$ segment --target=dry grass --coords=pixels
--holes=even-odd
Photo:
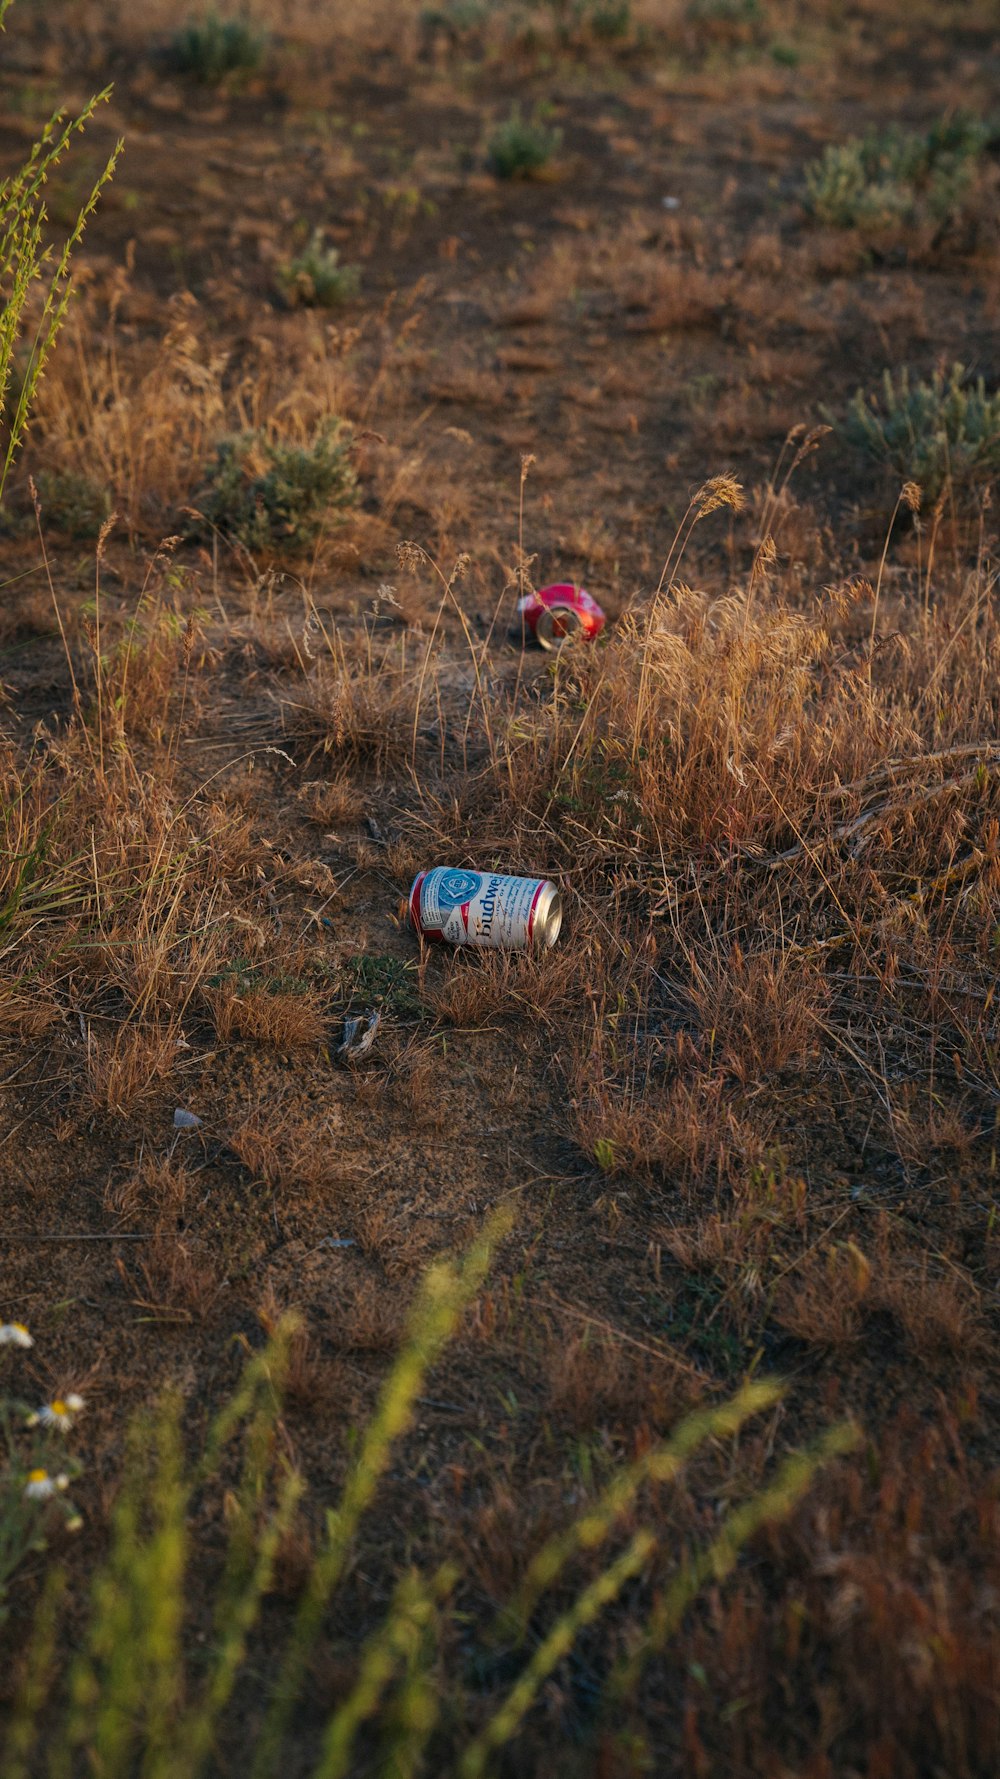
[[[178,1038],[175,1030],[140,1029],[124,1026],[113,1035],[98,1037],[88,1029],[84,1069],[84,1091],[87,1099],[97,1108],[117,1116],[126,1116],[145,1100],[161,1097],[166,1083],[176,1066]]]
[[[277,693],[285,733],[311,744],[310,760],[326,757],[336,765],[361,761],[380,767],[400,764],[420,743],[421,654],[405,636],[386,644],[374,642],[370,632],[359,640],[323,626],[311,659],[302,659],[303,677],[293,690]]]
[[[222,1042],[241,1039],[272,1045],[281,1050],[315,1047],[322,1042],[326,1029],[322,1006],[315,996],[298,992],[286,993],[276,992],[266,987],[241,989],[225,986],[217,989],[204,989],[204,997],[215,1029]]]
[[[997,1748],[995,1319],[1000,851],[1000,627],[993,509],[967,517],[906,492],[887,526],[862,469],[801,422],[904,349],[931,360],[960,316],[980,356],[995,300],[989,247],[940,243],[936,267],[873,266],[852,234],[808,232],[793,197],[803,143],[867,91],[891,50],[916,110],[932,103],[902,44],[883,41],[894,0],[847,21],[790,7],[634,9],[628,39],[599,51],[584,31],[557,45],[551,7],[533,45],[490,20],[479,55],[439,38],[420,63],[418,9],[341,8],[323,61],[317,9],[254,7],[276,35],[266,76],[244,96],[187,97],[150,62],[130,98],[173,150],[173,117],[236,178],[265,128],[273,173],[211,200],[177,174],[170,201],[226,211],[189,261],[198,296],[158,288],[167,234],[92,265],[38,409],[25,469],[81,478],[120,515],[95,546],[41,515],[51,578],[40,564],[26,479],[10,522],[11,584],[4,596],[0,772],[0,1018],[13,1205],[25,1221],[24,1140],[47,1235],[92,1232],[100,1242],[12,1254],[10,1296],[73,1309],[138,1391],[183,1368],[211,1396],[228,1351],[298,1310],[280,1448],[313,1477],[316,1526],[330,1498],[331,1452],[394,1350],[415,1271],[509,1193],[517,1229],[429,1394],[354,1577],[350,1623],[325,1627],[316,1682],[346,1672],[373,1601],[391,1593],[405,1540],[461,1561],[473,1580],[459,1610],[476,1620],[618,1462],[640,1456],[688,1402],[761,1370],[793,1379],[785,1409],[654,1502],[664,1554],[550,1682],[524,1750],[524,1773],[765,1773],[982,1779]],[[188,527],[217,442],[237,431],[301,443],[331,416],[352,424],[359,503],[314,549],[263,565]],[[784,1450],[842,1411],[862,1419],[867,1447],[710,1594],[611,1720],[607,1678],[691,1548]],[[401,905],[417,866],[489,864],[558,878],[567,913],[559,946],[539,957],[452,954],[416,944]],[[553,95],[576,181],[500,195],[477,161],[483,97],[503,111],[512,81]],[[273,272],[315,210],[364,277],[357,332],[272,306]],[[521,587],[563,574],[590,576],[611,618],[599,646],[544,660],[511,647],[506,631]],[[384,1013],[376,1049],[355,1068],[336,1061],[341,1018],[372,1004]],[[282,1556],[276,1619],[308,1578],[313,1542],[306,1534]],[[469,1678],[470,1709],[487,1710],[514,1656]],[[153,8],[121,24],[134,46],[177,21]],[[117,1448],[115,1405],[104,1405],[95,1467]],[[786,35],[804,58],[791,72],[770,55]],[[197,1133],[173,1131],[176,1103],[204,1117]],[[927,14],[921,70],[943,39]],[[461,1624],[447,1659],[464,1675]]]
[[[310,832],[402,890],[415,859],[428,855],[534,861],[563,878],[571,913],[563,945],[541,957],[422,956],[415,981],[438,1034],[388,1044],[370,1068],[336,1076],[311,1109],[280,1081],[228,1123],[223,1147],[288,1215],[321,1204],[325,1230],[346,1220],[357,1261],[321,1331],[302,1336],[293,1358],[292,1413],[304,1423],[339,1391],[338,1363],[390,1350],[399,1327],[397,1293],[440,1245],[440,1228],[385,1201],[352,1132],[393,1112],[413,1142],[447,1143],[450,1115],[437,1091],[444,1041],[541,1034],[562,1094],[561,1126],[609,1244],[622,1238],[640,1194],[668,1221],[656,1244],[655,1289],[671,1264],[680,1279],[673,1325],[690,1333],[689,1358],[653,1339],[630,1346],[600,1314],[541,1335],[510,1296],[480,1306],[473,1343],[529,1362],[559,1437],[632,1445],[665,1424],[713,1365],[730,1372],[769,1337],[851,1365],[878,1334],[924,1365],[968,1367],[985,1350],[979,1290],[950,1254],[931,1254],[891,1219],[855,1228],[835,1201],[774,1160],[835,1091],[912,1173],[942,1154],[974,1164],[999,1082],[990,1022],[1000,766],[994,743],[1000,638],[989,571],[929,569],[926,555],[892,582],[836,579],[818,596],[780,562],[771,530],[789,519],[787,491],[765,486],[748,521],[753,561],[742,583],[722,593],[685,584],[683,557],[702,523],[740,506],[740,490],[720,476],[694,496],[655,595],[624,613],[601,651],[567,655],[539,682],[491,667],[486,647],[459,625],[456,651],[440,659],[433,647],[454,596],[449,582],[424,633],[384,636],[371,625],[334,626],[310,607],[305,637],[272,685],[300,778],[289,804]],[[252,818],[183,774],[179,735],[204,712],[218,653],[197,623],[158,612],[154,591],[138,628],[107,612],[66,641],[77,687],[64,721],[39,752],[6,757],[15,844],[6,887],[22,969],[9,998],[10,1025],[84,1006],[84,1044],[62,1034],[63,1068],[95,1110],[126,1121],[162,1099],[196,1011],[206,1009],[224,1051],[247,1039],[280,1051],[318,1051],[328,1030],[328,1001],[296,976],[309,965],[301,940],[282,937],[262,908]],[[151,1217],[148,1239],[120,1274],[128,1299],[158,1325],[191,1328],[220,1314],[229,1294],[217,1247],[189,1221],[191,1177],[172,1160],[152,1159],[105,1196],[113,1215]],[[881,1595],[914,1585],[866,1541],[838,1577],[824,1637],[879,1622]],[[514,1480],[492,1472],[455,1536],[483,1571],[512,1562]],[[721,1633],[726,1687],[750,1685],[760,1600],[745,1586]],[[403,836],[354,835],[394,773],[408,785],[394,812]],[[549,1523],[543,1499],[517,1532],[519,1553],[541,1541]],[[313,883],[318,861],[288,859],[282,881]],[[713,1734],[694,1710],[691,1747],[710,1748]],[[310,776],[325,753],[335,765],[331,780]],[[969,1626],[970,1660],[986,1659]]]
[[[228,1145],[251,1175],[273,1188],[294,1188],[321,1193],[340,1192],[340,1202],[345,1202],[358,1172],[356,1160],[344,1149],[343,1113],[338,1100],[334,1100],[324,1115],[309,1121],[292,1099],[287,1104],[278,1100],[249,1113],[229,1134]]]
[[[279,354],[266,333],[257,335],[250,357],[234,364],[229,348],[214,341],[203,310],[188,292],[171,300],[165,337],[134,342],[134,328],[123,326],[119,315],[131,287],[123,273],[103,299],[93,296],[79,304],[61,352],[41,389],[33,427],[48,470],[81,477],[104,490],[133,537],[149,538],[190,527],[186,509],[197,499],[216,446],[225,436],[247,432],[292,445],[310,442],[324,422],[344,415],[354,393],[344,355],[345,341],[306,318]]]
[[[438,1017],[457,1027],[472,1027],[495,1018],[529,1019],[552,1026],[554,1016],[580,1004],[582,965],[571,949],[522,956],[502,954],[471,958],[460,955],[446,960],[442,978],[427,985],[424,995],[428,1006]]]

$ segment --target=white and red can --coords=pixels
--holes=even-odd
[[[557,649],[567,642],[578,639],[594,640],[606,622],[603,610],[585,589],[569,583],[551,585],[520,598],[517,608],[522,627],[546,650]]]
[[[425,938],[463,946],[518,950],[543,949],[554,945],[561,927],[562,909],[560,891],[551,881],[441,867],[419,873],[413,884],[409,900],[410,921],[415,931]]]

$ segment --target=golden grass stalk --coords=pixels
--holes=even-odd
[[[70,1779],[77,1750],[87,1747],[103,1779],[138,1770],[144,1779],[195,1779],[211,1750],[215,1724],[230,1695],[245,1654],[246,1639],[271,1576],[275,1554],[297,1507],[302,1485],[294,1475],[283,1479],[276,1504],[257,1539],[249,1578],[240,1591],[229,1585],[210,1675],[197,1703],[184,1704],[185,1655],[182,1638],[190,1504],[195,1491],[216,1473],[223,1451],[237,1429],[254,1413],[245,1470],[256,1478],[264,1444],[272,1436],[279,1404],[272,1380],[284,1370],[292,1327],[286,1317],[266,1349],[249,1363],[239,1386],[210,1427],[201,1461],[186,1475],[181,1454],[178,1398],[166,1396],[155,1418],[141,1416],[130,1429],[123,1487],[113,1517],[111,1551],[93,1586],[88,1634],[69,1674],[69,1713],[50,1750],[51,1779]],[[230,1584],[240,1564],[243,1529],[239,1515],[230,1533],[225,1577]]]
[[[162,1404],[155,1431],[157,1459],[148,1501],[154,1530],[143,1548],[141,1562],[132,1569],[132,1578],[137,1587],[136,1627],[141,1638],[145,1720],[147,1728],[141,1779],[167,1779],[164,1757],[170,1741],[183,1690],[184,1665],[181,1639],[184,1603],[183,1585],[188,1543],[186,1520],[188,1492],[184,1485],[179,1427],[180,1401],[168,1395]]]
[[[251,1359],[233,1396],[211,1423],[201,1460],[189,1469],[183,1464],[178,1399],[172,1396],[130,1430],[124,1484],[114,1513],[111,1550],[92,1590],[89,1629],[69,1675],[67,1713],[51,1712],[45,1725],[50,1779],[72,1779],[85,1749],[88,1766],[103,1779],[198,1779],[213,1755],[216,1731],[245,1666],[247,1646],[283,1540],[293,1525],[302,1494],[302,1479],[287,1471],[274,1485],[274,1434],[278,1412],[277,1379],[284,1370],[291,1324],[286,1320],[267,1349]],[[460,1261],[431,1268],[409,1318],[409,1335],[383,1388],[299,1607],[254,1762],[261,1779],[275,1779],[285,1768],[284,1734],[327,1603],[344,1570],[355,1534],[428,1371],[484,1274],[492,1246],[510,1223],[501,1212]],[[390,1607],[360,1652],[355,1680],[328,1720],[312,1779],[346,1779],[362,1724],[377,1720],[387,1770],[397,1779],[415,1779],[439,1714],[432,1668],[442,1644],[440,1609],[460,1577],[449,1563],[428,1577],[410,1570],[397,1584]],[[593,1509],[546,1546],[529,1569],[507,1618],[523,1621],[540,1592],[554,1583],[573,1556],[602,1544],[631,1506],[643,1481],[667,1481],[705,1439],[737,1432],[747,1417],[776,1401],[776,1385],[748,1385],[731,1402],[690,1417],[668,1443],[614,1477]],[[757,1527],[788,1515],[824,1462],[855,1443],[855,1431],[842,1426],[784,1464],[772,1484],[731,1515],[717,1538],[688,1562],[654,1612],[641,1646],[611,1677],[619,1699],[637,1683],[644,1661],[675,1628],[687,1604],[707,1577],[724,1575]],[[457,1756],[460,1779],[479,1779],[496,1752],[512,1742],[545,1683],[584,1632],[647,1565],[658,1539],[644,1527],[554,1620],[497,1710]],[[195,1492],[217,1475],[224,1451],[242,1428],[243,1466],[215,1610],[207,1673],[191,1697],[184,1640],[190,1509]],[[43,1601],[3,1772],[27,1779],[53,1666],[59,1583],[54,1580]]]
[[[441,1709],[441,1693],[432,1665],[433,1651],[428,1634],[420,1646],[410,1653],[406,1672],[393,1701],[391,1726],[384,1740],[385,1754],[384,1768],[392,1779],[416,1779],[424,1770],[424,1750],[437,1724]]]
[[[289,1472],[281,1483],[276,1508],[255,1541],[255,1562],[246,1586],[236,1599],[231,1599],[224,1616],[217,1613],[219,1641],[214,1667],[202,1699],[182,1720],[175,1750],[168,1755],[170,1765],[162,1767],[163,1779],[174,1779],[174,1775],[183,1775],[185,1779],[196,1779],[211,1752],[216,1725],[231,1696],[245,1658],[247,1641],[259,1615],[261,1601],[271,1582],[275,1560],[283,1540],[293,1524],[305,1484],[296,1472]]]

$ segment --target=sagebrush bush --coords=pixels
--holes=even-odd
[[[191,20],[173,35],[169,58],[177,69],[206,85],[218,85],[230,75],[253,73],[262,65],[266,47],[266,37],[243,18],[224,19],[214,10],[199,20]]]
[[[421,13],[420,26],[425,46],[431,46],[439,35],[444,37],[453,47],[459,45],[471,33],[475,33],[492,21],[493,9],[488,0],[443,0],[443,4],[425,8]]]
[[[323,230],[316,229],[302,252],[279,269],[279,281],[289,302],[306,306],[334,307],[357,296],[360,285],[360,271],[355,265],[341,265],[337,249],[324,244]]]
[[[624,37],[629,32],[632,22],[630,0],[543,0],[542,6],[535,5],[530,11],[546,11],[552,16],[558,36],[565,41],[585,40],[588,35],[607,41]]]
[[[547,164],[561,143],[561,131],[546,124],[537,112],[526,118],[516,104],[507,119],[497,127],[490,138],[487,150],[488,166],[498,177],[507,179],[531,177]]]
[[[111,510],[110,494],[85,474],[70,471],[64,472],[43,470],[38,475],[38,490],[43,521],[70,536],[81,538],[97,537]]]
[[[896,374],[886,369],[878,394],[858,389],[845,415],[836,423],[841,437],[905,479],[916,482],[927,499],[933,501],[947,484],[958,494],[972,494],[1000,470],[1000,387],[988,393],[984,377],[972,380],[963,365],[956,363],[950,369],[938,368],[929,380],[913,381],[906,367]]]
[[[348,436],[337,422],[322,424],[310,444],[297,444],[270,438],[258,432],[234,435],[219,442],[208,476],[208,483],[197,504],[201,516],[220,532],[253,550],[299,550],[314,542],[326,523],[355,502],[356,482]]]
[[[925,221],[941,226],[957,216],[971,187],[978,162],[990,138],[990,126],[963,112],[940,120],[926,133],[904,132],[894,127],[828,146],[821,157],[805,168],[806,207],[816,220],[830,226],[874,231]]]

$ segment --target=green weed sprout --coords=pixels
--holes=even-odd
[[[530,178],[542,170],[559,147],[562,139],[561,131],[546,125],[537,112],[526,118],[516,104],[507,119],[499,125],[490,138],[487,149],[487,165],[497,177],[505,179]]]
[[[762,15],[761,0],[688,0],[684,14],[691,23],[730,24],[755,23]]]
[[[585,10],[585,21],[592,34],[600,41],[613,42],[627,37],[632,28],[631,0],[591,0],[591,4]]]
[[[341,265],[337,249],[324,246],[323,230],[317,228],[302,253],[292,259],[278,271],[279,280],[289,303],[305,306],[336,307],[356,297],[360,287],[360,271],[355,265]]]

